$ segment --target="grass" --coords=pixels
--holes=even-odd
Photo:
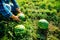
[[[20,24],[23,24],[26,27],[27,33],[21,36],[21,35],[16,37],[15,39],[13,37],[14,40],[16,39],[18,39],[18,40],[42,40],[43,39],[45,40],[44,38],[46,37],[46,36],[44,37],[45,32],[43,35],[42,35],[42,33],[40,34],[41,31],[44,31],[39,29],[37,24],[40,19],[45,19],[48,20],[49,23],[49,28],[48,29],[47,37],[46,40],[59,40],[60,39],[60,36],[59,36],[60,35],[60,29],[58,25],[59,25],[59,22],[60,22],[58,17],[59,17],[60,14],[60,12],[57,12],[57,9],[55,9],[55,6],[56,6],[55,3],[56,1],[55,0],[44,0],[42,1],[42,0],[21,0],[19,1],[19,0],[17,0],[17,3],[18,3],[19,7],[23,13],[26,15],[26,21],[21,21],[21,22],[17,23],[15,21],[12,21],[10,20],[10,21],[8,21],[9,23],[8,23],[8,27],[6,29],[8,29],[7,33],[5,35],[3,38],[1,38],[1,40],[12,40],[12,36],[11,35],[15,36],[15,35],[13,35],[13,30],[15,26],[19,24],[20,25]],[[58,16],[57,16],[58,15]],[[6,25],[7,26],[7,25]],[[41,36],[42,35],[42,36]]]

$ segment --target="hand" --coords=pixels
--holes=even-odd
[[[19,8],[16,8],[16,10],[18,13],[22,13],[21,12]]]
[[[16,21],[17,21],[17,22],[21,20],[17,17],[19,16],[12,15],[11,18]]]

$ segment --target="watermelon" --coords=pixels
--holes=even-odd
[[[24,29],[26,29],[24,25],[18,25],[14,27],[14,30],[15,34],[20,35],[18,34],[23,34],[27,31]]]
[[[21,13],[16,16],[19,16],[20,20],[25,21],[25,19],[26,19],[24,14],[22,13]]]
[[[40,19],[38,22],[38,27],[41,29],[48,29],[48,25],[49,25],[48,21],[44,19]]]

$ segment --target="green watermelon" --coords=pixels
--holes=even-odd
[[[15,34],[20,35],[18,34],[23,34],[27,31],[24,29],[26,29],[24,25],[18,25],[16,26],[15,26],[14,30]]]
[[[20,20],[25,21],[25,19],[26,19],[24,14],[22,13],[18,14],[18,15],[20,19]]]
[[[38,27],[42,29],[48,29],[48,25],[49,25],[48,21],[44,19],[42,19],[38,21]]]

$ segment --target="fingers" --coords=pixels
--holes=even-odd
[[[20,21],[19,17],[14,15],[10,17],[12,18],[12,19],[18,22]]]
[[[18,22],[21,20],[17,17],[19,16],[14,16],[12,19]]]
[[[17,15],[16,17],[16,21],[19,22],[20,20]]]
[[[16,21],[19,22],[20,20],[21,19],[17,18]]]

